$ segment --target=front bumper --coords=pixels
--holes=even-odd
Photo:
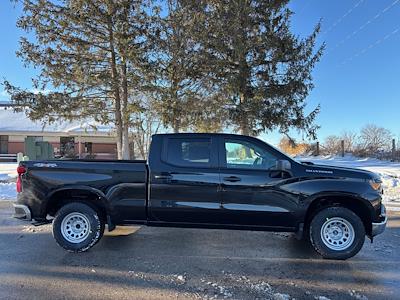
[[[386,209],[384,205],[382,203],[381,208],[381,212],[380,217],[381,221],[376,223],[373,222],[372,225],[372,237],[380,234],[383,233],[386,227],[387,221]]]
[[[28,206],[21,204],[13,204],[15,212],[13,216],[15,218],[30,221],[32,220],[32,215],[30,210]]]

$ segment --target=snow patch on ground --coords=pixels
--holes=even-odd
[[[17,163],[13,162],[4,162],[0,163],[0,200],[15,200],[16,198],[16,188],[15,179],[17,176],[16,167],[17,169]]]
[[[1,162],[0,165],[0,181],[6,181],[11,179],[17,177],[17,173],[16,171],[18,164],[14,162]]]
[[[357,168],[371,171],[380,175],[383,183],[384,192],[383,201],[386,203],[400,202],[400,163],[380,160],[373,158],[358,158],[351,155],[345,155],[345,157],[328,155],[329,156],[318,156],[296,157],[296,160],[301,161],[308,161],[316,164],[336,166],[342,167]]]
[[[273,295],[273,299],[276,300],[289,300],[291,299],[290,295],[286,294],[278,293],[274,293]]]
[[[17,195],[16,190],[16,184],[13,182],[0,182],[0,200],[16,200]]]

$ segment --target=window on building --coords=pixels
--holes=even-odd
[[[92,146],[92,142],[85,142],[85,153],[93,154],[92,153],[93,151],[92,148],[93,150]]]
[[[0,154],[8,154],[8,136],[2,135],[0,137]]]

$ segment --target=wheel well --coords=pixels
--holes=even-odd
[[[61,207],[69,203],[74,202],[79,202],[84,203],[96,210],[101,218],[105,221],[107,216],[106,208],[102,202],[100,197],[94,192],[76,189],[69,190],[65,190],[59,191],[53,194],[48,200],[46,211],[50,216],[54,216]]]
[[[311,222],[311,221],[316,214],[323,209],[327,207],[338,206],[344,207],[352,211],[359,216],[363,223],[366,231],[367,235],[370,235],[372,231],[372,219],[370,211],[366,205],[360,200],[354,198],[343,196],[338,197],[336,196],[330,196],[317,199],[312,202],[307,211],[304,224],[304,227],[307,231]]]

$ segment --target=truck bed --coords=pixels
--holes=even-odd
[[[88,160],[76,159],[71,160],[26,161],[20,164],[26,167],[27,171],[22,177],[23,193],[20,193],[19,197],[29,197],[32,209],[39,207],[43,209],[48,205],[57,200],[58,195],[62,195],[63,191],[68,189],[71,198],[78,197],[82,197],[82,189],[86,190],[91,193],[95,192],[99,199],[96,201],[102,201],[101,198],[108,200],[103,202],[111,211],[118,212],[112,217],[118,220],[124,221],[135,220],[141,220],[146,218],[146,189],[148,172],[145,160]],[[45,217],[45,211],[32,211],[35,216]],[[46,201],[47,205],[35,205],[35,202]],[[76,188],[79,193],[74,194],[70,188]]]

